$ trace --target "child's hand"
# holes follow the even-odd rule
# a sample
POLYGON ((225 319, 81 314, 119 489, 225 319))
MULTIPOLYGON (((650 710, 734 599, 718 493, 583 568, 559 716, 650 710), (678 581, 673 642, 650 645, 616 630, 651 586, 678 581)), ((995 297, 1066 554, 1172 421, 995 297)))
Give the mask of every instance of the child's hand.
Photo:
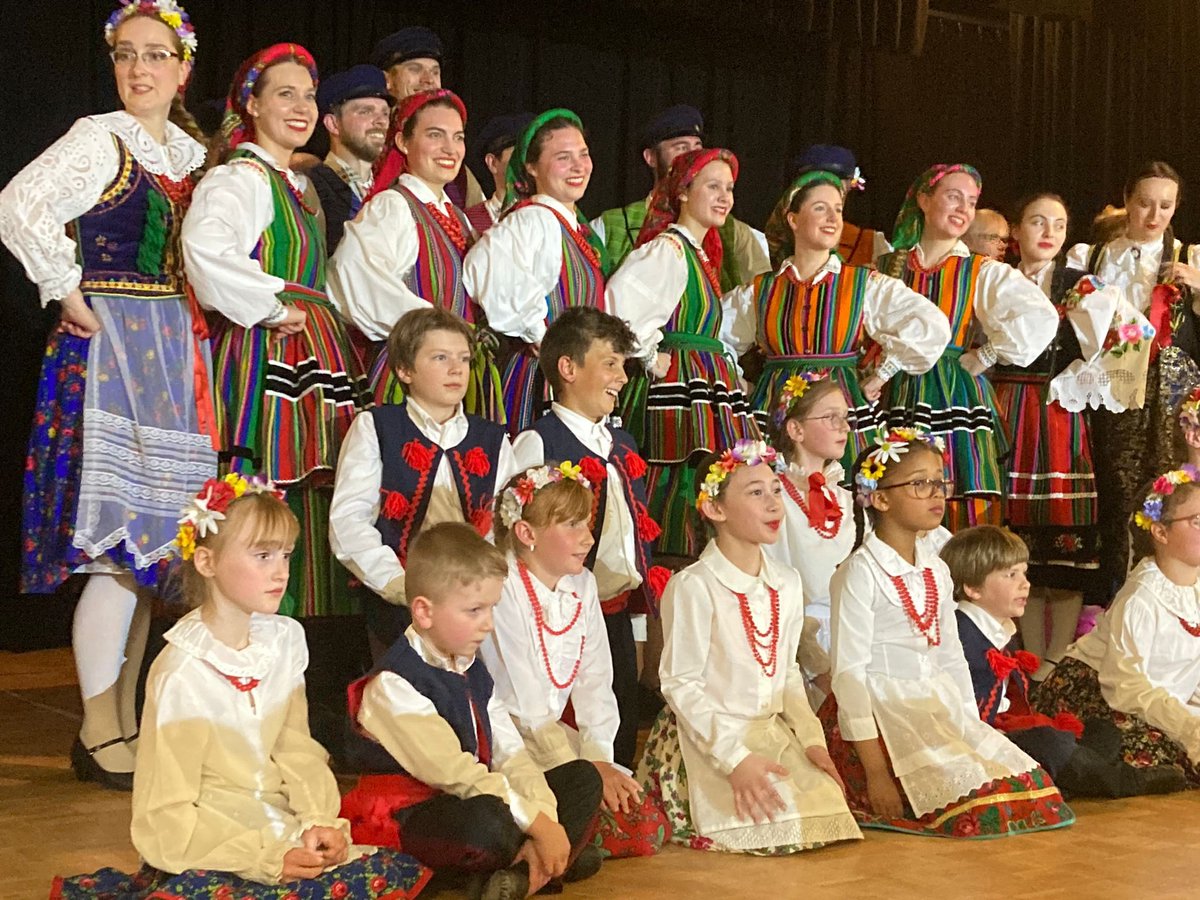
POLYGON ((322 855, 326 867, 336 865, 345 862, 348 856, 348 846, 344 834, 339 829, 322 826, 312 826, 302 834, 301 839, 304 847, 316 851, 322 855))
POLYGON ((903 813, 903 802, 892 778, 889 773, 872 776, 869 772, 867 776, 868 786, 868 798, 872 809, 877 815, 893 819, 901 817, 903 813))
POLYGON ((536 846, 532 840, 528 839, 523 842, 516 856, 513 865, 523 861, 527 864, 529 873, 529 888, 527 896, 532 896, 542 889, 550 879, 549 874, 537 853, 536 846))
POLYGON ((744 820, 749 819, 756 823, 772 821, 775 813, 785 808, 785 803, 768 776, 773 773, 785 778, 789 773, 786 768, 756 753, 750 753, 727 777, 733 789, 736 816, 744 820))
POLYGON ((845 796, 846 791, 845 785, 826 748, 818 745, 806 749, 805 754, 808 760, 814 765, 834 779, 845 796))
POLYGON ((603 800, 605 808, 612 812, 630 813, 641 800, 641 791, 636 781, 611 764, 604 762, 594 762, 603 782, 603 800))
POLYGON ((529 840, 549 878, 556 878, 562 875, 566 870, 571 849, 569 841, 562 826, 539 812, 527 831, 529 840))
POLYGON ((877 401, 880 397, 884 381, 874 374, 860 383, 860 388, 864 396, 868 401, 873 403, 877 401))
POLYGON ((287 882, 318 877, 326 866, 323 856, 315 850, 304 847, 296 847, 288 851, 284 857, 281 881, 287 882))

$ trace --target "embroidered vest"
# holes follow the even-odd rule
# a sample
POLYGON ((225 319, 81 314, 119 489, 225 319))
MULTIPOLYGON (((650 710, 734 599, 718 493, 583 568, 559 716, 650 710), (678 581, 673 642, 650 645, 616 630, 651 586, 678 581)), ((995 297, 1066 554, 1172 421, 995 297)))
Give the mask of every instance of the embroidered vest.
POLYGON ((960 610, 956 610, 955 614, 960 641, 969 668, 976 701, 982 720, 994 726, 1000 703, 1007 691, 1011 691, 1010 701, 1015 707, 1028 708, 1028 676, 1018 668, 1007 677, 1007 685, 1003 684, 988 662, 988 650, 994 649, 994 645, 971 619, 960 610))
POLYGON ((947 349, 961 352, 969 349, 970 327, 973 321, 973 303, 978 273, 987 258, 974 254, 963 257, 952 255, 932 269, 926 270, 915 266, 912 251, 894 251, 879 258, 879 271, 899 278, 913 290, 931 300, 948 318, 952 335, 947 349))
MULTIPOLYGON (((393 187, 407 202, 417 230, 418 252, 416 262, 404 280, 411 291, 429 302, 447 309, 472 324, 477 320, 476 306, 467 295, 463 279, 463 264, 464 252, 457 248, 448 234, 425 205, 406 187, 398 183, 393 187)), ((451 204, 451 213, 458 221, 470 247, 471 239, 470 224, 465 215, 457 206, 451 204)))
POLYGON ((408 548, 418 532, 429 505, 434 480, 443 455, 448 458, 465 520, 483 536, 491 532, 497 461, 506 432, 503 427, 475 416, 468 416, 468 433, 459 445, 447 451, 427 438, 409 416, 406 403, 378 406, 369 411, 374 419, 382 466, 380 512, 375 524, 384 543, 394 549, 402 565, 406 562, 408 548))
POLYGON ((837 356, 858 353, 867 341, 863 320, 866 287, 874 270, 857 266, 843 266, 839 272, 828 274, 817 283, 799 282, 790 277, 767 273, 755 279, 755 303, 758 314, 758 345, 766 357, 806 356, 837 356))
POLYGON ((1081 358, 1082 353, 1075 330, 1066 316, 1062 304, 1066 294, 1087 273, 1060 265, 1056 265, 1051 277, 1051 297, 1059 314, 1059 325, 1054 338, 1046 349, 1029 366, 1021 367, 998 363, 994 371, 999 379, 1019 379, 1045 381, 1048 390, 1049 380, 1057 375, 1073 361, 1081 358))
POLYGON ((571 225, 555 210, 544 206, 552 212, 558 220, 562 234, 562 264, 558 281, 546 296, 547 324, 553 322, 561 312, 567 308, 578 306, 591 306, 603 310, 605 281, 604 276, 598 265, 593 262, 578 245, 571 225))

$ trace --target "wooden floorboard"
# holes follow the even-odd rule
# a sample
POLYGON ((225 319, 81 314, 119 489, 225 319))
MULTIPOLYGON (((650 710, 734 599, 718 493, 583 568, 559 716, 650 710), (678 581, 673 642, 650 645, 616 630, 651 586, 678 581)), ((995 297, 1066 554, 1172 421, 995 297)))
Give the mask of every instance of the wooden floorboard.
MULTIPOLYGON (((568 887, 567 896, 577 898, 755 898, 761 900, 844 898, 974 898, 978 900, 1025 898, 1200 898, 1196 845, 1200 834, 1200 792, 1160 798, 1075 803, 1078 824, 1065 830, 983 842, 965 842, 874 833, 854 844, 840 845, 783 859, 756 859, 669 848, 652 859, 609 862, 595 879, 568 887)), ((66 756, 78 725, 79 708, 68 651, 43 651, 26 654, 0 653, 0 899, 46 898, 52 876, 93 870, 105 865, 133 869, 138 859, 128 840, 129 796, 75 781, 66 756)))

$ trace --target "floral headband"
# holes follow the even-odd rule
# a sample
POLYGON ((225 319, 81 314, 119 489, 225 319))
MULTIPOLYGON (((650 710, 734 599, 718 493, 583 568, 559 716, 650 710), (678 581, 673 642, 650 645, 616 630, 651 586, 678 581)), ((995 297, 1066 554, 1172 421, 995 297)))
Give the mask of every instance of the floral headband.
POLYGON ((550 485, 568 479, 575 481, 590 490, 592 484, 581 472, 581 467, 564 460, 556 468, 544 465, 527 470, 516 483, 503 492, 499 507, 499 517, 505 527, 510 528, 523 518, 523 510, 532 500, 538 491, 550 485))
POLYGON ((111 48, 115 41, 115 32, 126 19, 138 14, 152 16, 160 20, 174 31, 182 46, 182 60, 189 62, 193 61, 197 48, 197 41, 194 28, 186 11, 174 0, 120 0, 121 6, 112 13, 106 22, 104 33, 106 42, 111 48))
POLYGON ((175 542, 183 560, 190 560, 195 552, 197 540, 218 532, 218 522, 226 518, 225 512, 233 501, 247 494, 271 494, 282 501, 285 495, 269 481, 256 476, 248 479, 236 473, 230 473, 221 479, 211 478, 206 481, 201 489, 182 511, 184 515, 177 521, 180 526, 175 542))
POLYGON ((1178 416, 1180 425, 1186 429, 1200 429, 1200 386, 1191 391, 1180 405, 1178 416))
POLYGON ((781 462, 775 449, 762 440, 738 440, 734 447, 724 451, 716 462, 711 465, 700 488, 696 501, 696 508, 700 509, 705 501, 715 501, 719 495, 723 484, 730 474, 741 466, 748 466, 763 463, 777 470, 781 467, 781 462))
POLYGON ((1167 472, 1156 479, 1140 510, 1135 513, 1134 520, 1137 526, 1148 531, 1154 523, 1162 522, 1164 498, 1173 494, 1178 486, 1200 481, 1200 472, 1193 465, 1185 464, 1178 469, 1167 472))
POLYGON ((781 393, 773 418, 776 428, 781 428, 790 414, 795 403, 802 398, 813 384, 828 378, 830 374, 829 369, 811 372, 802 372, 788 378, 781 393))
POLYGON ((888 464, 900 461, 901 457, 907 453, 914 442, 921 442, 943 455, 945 451, 945 445, 940 437, 930 435, 920 429, 911 427, 897 427, 891 429, 885 434, 875 439, 876 447, 867 454, 855 476, 857 498, 861 505, 865 505, 871 494, 875 492, 886 471, 888 464))

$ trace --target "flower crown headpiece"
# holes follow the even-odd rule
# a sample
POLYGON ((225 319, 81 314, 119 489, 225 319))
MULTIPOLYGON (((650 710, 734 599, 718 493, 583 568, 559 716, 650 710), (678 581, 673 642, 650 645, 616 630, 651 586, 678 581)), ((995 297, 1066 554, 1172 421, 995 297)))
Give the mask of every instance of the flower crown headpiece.
POLYGON ((218 522, 226 518, 225 512, 233 501, 247 494, 270 493, 282 502, 285 493, 275 488, 272 482, 257 476, 248 479, 236 473, 231 473, 222 478, 211 478, 206 481, 200 491, 182 510, 183 514, 178 523, 180 527, 175 541, 183 560, 190 560, 194 554, 197 540, 218 532, 218 522))
POLYGON ((1200 429, 1200 386, 1190 392, 1181 404, 1179 411, 1179 421, 1181 426, 1190 429, 1200 429))
POLYGON ((743 439, 736 442, 733 447, 724 451, 716 462, 711 464, 699 491, 696 501, 696 508, 700 509, 706 500, 715 501, 721 491, 722 485, 731 473, 741 466, 765 463, 777 471, 783 466, 776 450, 764 441, 758 440, 743 439))
POLYGON ((1173 494, 1178 486, 1200 481, 1200 471, 1190 464, 1186 464, 1177 469, 1167 472, 1156 479, 1140 510, 1135 513, 1134 520, 1137 526, 1148 531, 1153 523, 1162 522, 1164 498, 1173 494))
POLYGON ((856 494, 860 504, 864 504, 876 490, 890 463, 897 462, 907 453, 914 442, 924 443, 941 454, 946 453, 943 438, 931 435, 918 428, 908 427, 896 427, 875 439, 876 447, 867 454, 855 476, 856 494))
POLYGON ((116 31, 125 20, 137 14, 142 14, 155 17, 171 28, 179 39, 183 49, 182 55, 183 61, 190 62, 194 60, 198 45, 194 28, 187 13, 176 0, 120 0, 121 6, 112 13, 106 23, 104 33, 106 42, 110 47, 114 45, 116 31))
POLYGON ((829 377, 830 370, 823 370, 812 372, 802 372, 788 378, 785 383, 773 416, 773 422, 776 428, 781 428, 791 412, 793 405, 803 397, 812 385, 829 377))
POLYGON ((556 468, 544 465, 527 470, 515 484, 505 489, 502 495, 499 507, 499 518, 506 528, 510 528, 523 518, 523 510, 532 500, 538 491, 547 486, 568 479, 573 480, 590 490, 591 482, 581 474, 581 467, 564 460, 556 468))

